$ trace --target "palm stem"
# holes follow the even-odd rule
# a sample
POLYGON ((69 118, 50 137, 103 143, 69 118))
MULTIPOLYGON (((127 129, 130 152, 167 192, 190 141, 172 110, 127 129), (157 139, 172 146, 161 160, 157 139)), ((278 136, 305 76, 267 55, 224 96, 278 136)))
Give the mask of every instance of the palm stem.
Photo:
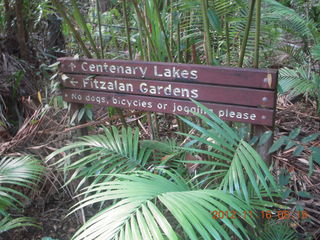
POLYGON ((92 37, 90 32, 87 26, 83 16, 80 11, 78 6, 75 0, 73 0, 71 1, 72 5, 73 9, 74 7, 75 14, 77 14, 80 22, 79 23, 82 27, 93 49, 93 50, 96 54, 97 58, 100 58, 99 52, 96 46, 96 44, 92 37))
MULTIPOLYGON (((145 22, 143 17, 139 9, 138 4, 136 0, 132 0, 134 6, 138 19, 142 26, 145 32, 145 34, 149 42, 153 52, 156 53, 157 51, 153 43, 152 39, 150 35, 150 31, 148 31, 146 24, 146 22, 145 22)), ((157 55, 155 55, 157 59, 158 60, 159 60, 157 55)))
POLYGON ((69 27, 77 41, 84 53, 86 57, 91 58, 92 58, 92 56, 90 52, 86 46, 77 30, 75 28, 70 19, 65 11, 65 9, 62 5, 58 0, 52 0, 52 1, 55 6, 57 10, 61 15, 64 19, 66 23, 69 27))
POLYGON ((257 0, 256 9, 256 26, 255 43, 255 53, 254 64, 254 68, 258 68, 259 66, 259 52, 260 40, 261 18, 261 0, 257 0))
POLYGON ((247 20, 247 22, 244 35, 243 41, 241 46, 240 55, 238 66, 238 67, 242 67, 245 53, 248 39, 249 35, 249 33, 252 21, 253 14, 254 10, 255 0, 251 0, 250 8, 249 10, 249 14, 247 20))
POLYGON ((170 1, 169 5, 170 3, 170 15, 169 22, 170 20, 169 24, 170 23, 169 27, 170 31, 170 51, 173 52, 173 45, 174 41, 173 34, 173 0, 168 0, 170 1))
POLYGON ((173 58, 170 50, 168 38, 165 31, 162 19, 161 18, 160 12, 157 2, 157 0, 153 0, 154 6, 155 6, 156 16, 157 16, 160 27, 161 30, 164 36, 165 44, 165 45, 169 59, 172 63, 173 62, 173 58))
POLYGON ((123 0, 123 13, 125 22, 126 34, 128 45, 129 59, 132 60, 133 58, 131 42, 129 23, 128 19, 127 6, 127 1, 125 0, 123 0))
POLYGON ((99 3, 100 4, 98 0, 96 0, 96 7, 97 13, 98 23, 99 33, 100 47, 102 60, 104 57, 103 42, 102 33, 101 18, 100 11, 100 7, 99 3))
POLYGON ((213 54, 210 39, 209 25, 208 14, 207 15, 208 11, 207 1, 205 0, 201 0, 202 12, 203 19, 204 25, 204 41, 206 56, 207 64, 210 65, 212 64, 212 56, 213 54))
MULTIPOLYGON (((147 2, 146 0, 143 1, 144 13, 146 14, 142 15, 141 13, 141 16, 144 16, 144 21, 141 23, 145 24, 146 28, 147 30, 149 26, 149 30, 148 34, 150 31, 150 39, 152 39, 152 27, 149 20, 148 19, 147 2)), ((147 42, 146 46, 147 47, 146 49, 147 53, 146 57, 147 55, 147 61, 151 61, 152 52, 151 49, 151 43, 149 39, 147 37, 146 42, 147 42)))
POLYGON ((230 67, 231 59, 230 44, 230 39, 229 28, 229 24, 227 14, 225 17, 225 31, 226 37, 227 53, 227 63, 230 67))
POLYGON ((180 23, 180 19, 178 20, 177 29, 177 44, 178 58, 178 62, 180 63, 182 62, 181 51, 181 38, 180 23))

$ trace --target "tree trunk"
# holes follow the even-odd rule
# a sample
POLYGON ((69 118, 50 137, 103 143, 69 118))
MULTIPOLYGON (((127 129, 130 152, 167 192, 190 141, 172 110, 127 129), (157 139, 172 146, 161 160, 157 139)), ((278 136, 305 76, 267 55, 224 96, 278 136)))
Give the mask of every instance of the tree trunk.
POLYGON ((99 3, 100 9, 102 13, 107 11, 108 10, 110 6, 109 7, 110 3, 109 5, 108 0, 99 0, 99 3))
POLYGON ((5 27, 5 33, 8 33, 9 32, 11 28, 10 29, 12 18, 12 13, 10 7, 9 0, 4 0, 4 11, 5 9, 4 13, 5 27))
POLYGON ((17 38, 19 45, 20 57, 25 60, 28 60, 28 51, 26 41, 26 34, 24 22, 23 5, 23 0, 16 0, 15 2, 16 4, 15 9, 16 13, 17 25, 17 38))

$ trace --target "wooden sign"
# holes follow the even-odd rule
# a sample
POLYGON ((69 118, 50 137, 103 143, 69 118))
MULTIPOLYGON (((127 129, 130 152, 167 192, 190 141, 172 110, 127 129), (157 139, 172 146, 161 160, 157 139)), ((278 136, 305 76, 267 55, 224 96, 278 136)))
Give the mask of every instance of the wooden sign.
POLYGON ((69 102, 109 106, 182 115, 192 115, 192 111, 202 113, 201 109, 191 102, 190 97, 202 103, 224 120, 249 123, 260 125, 273 126, 276 94, 277 76, 277 70, 266 70, 231 68, 186 64, 129 61, 117 60, 107 60, 60 58, 60 68, 64 75, 62 79, 64 100, 69 102))

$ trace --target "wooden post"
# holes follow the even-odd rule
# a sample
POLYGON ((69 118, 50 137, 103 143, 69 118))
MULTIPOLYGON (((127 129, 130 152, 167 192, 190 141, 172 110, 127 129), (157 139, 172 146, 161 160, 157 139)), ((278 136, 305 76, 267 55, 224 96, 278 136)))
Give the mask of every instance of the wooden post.
MULTIPOLYGON (((273 133, 272 135, 265 144, 261 145, 257 144, 256 149, 256 150, 260 155, 267 165, 268 166, 270 166, 271 162, 271 155, 267 153, 271 147, 273 143, 273 133)), ((252 127, 254 132, 254 136, 260 137, 263 134, 267 131, 274 131, 273 128, 270 128, 265 126, 257 125, 253 125, 252 127)))
MULTIPOLYGON (((274 80, 272 75, 267 73, 267 77, 263 80, 270 88, 274 85, 274 96, 273 103, 274 103, 273 107, 274 111, 273 116, 273 122, 272 129, 264 126, 258 125, 253 125, 252 127, 254 132, 254 136, 260 137, 264 132, 268 131, 272 131, 272 135, 265 144, 261 145, 257 144, 256 150, 261 156, 268 166, 270 166, 271 162, 271 155, 268 153, 273 143, 274 122, 276 109, 277 89, 277 74, 274 75, 274 80)), ((256 0, 256 24, 255 43, 254 68, 258 68, 259 66, 260 38, 261 30, 260 32, 261 26, 261 0, 256 0)), ((250 14, 252 18, 252 13, 255 0, 252 0, 250 10, 251 8, 250 14)), ((265 98, 261 100, 268 100, 266 96, 265 98)))

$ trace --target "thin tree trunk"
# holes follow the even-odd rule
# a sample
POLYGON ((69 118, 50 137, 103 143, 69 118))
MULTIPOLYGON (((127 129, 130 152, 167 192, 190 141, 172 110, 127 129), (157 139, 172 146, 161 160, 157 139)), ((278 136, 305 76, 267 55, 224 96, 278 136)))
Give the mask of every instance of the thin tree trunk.
POLYGON ((247 22, 244 35, 243 41, 241 47, 240 55, 238 65, 238 67, 242 67, 243 65, 244 58, 246 50, 248 38, 249 38, 249 33, 252 21, 253 14, 256 0, 251 0, 248 17, 247 18, 247 22))
POLYGON ((9 0, 4 0, 4 8, 5 12, 4 12, 5 28, 5 33, 9 33, 11 28, 9 27, 11 26, 12 14, 9 3, 9 0))
POLYGON ((17 38, 19 45, 20 57, 25 60, 29 59, 28 58, 28 50, 26 42, 26 33, 24 24, 23 5, 23 0, 16 0, 15 10, 16 14, 17 24, 17 38))

